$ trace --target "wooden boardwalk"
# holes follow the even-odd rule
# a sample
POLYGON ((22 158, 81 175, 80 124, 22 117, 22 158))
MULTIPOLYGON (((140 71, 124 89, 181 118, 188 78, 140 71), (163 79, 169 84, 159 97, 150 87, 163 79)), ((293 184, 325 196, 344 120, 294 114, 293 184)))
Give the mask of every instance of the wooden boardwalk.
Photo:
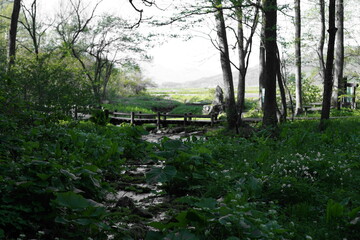
POLYGON ((212 126, 217 123, 222 122, 222 120, 217 119, 217 115, 213 114, 207 115, 197 115, 189 113, 185 114, 174 114, 162 113, 158 112, 157 114, 149 114, 130 112, 132 113, 108 112, 111 123, 117 125, 123 123, 130 123, 136 125, 140 125, 150 123, 155 123, 158 127, 165 126, 170 124, 183 125, 208 125, 212 126))
MULTIPOLYGON (((217 119, 217 115, 213 114, 207 115, 197 115, 189 113, 185 114, 171 114, 165 113, 149 114, 130 112, 132 113, 108 112, 111 124, 118 125, 122 123, 130 123, 136 125, 141 125, 150 123, 155 124, 159 127, 166 126, 170 124, 183 125, 183 126, 190 125, 197 125, 202 126, 207 125, 211 126, 226 121, 218 118, 217 119)), ((288 121, 297 120, 320 120, 320 117, 288 117, 287 119, 288 121)), ((248 123, 257 123, 262 122, 262 118, 242 118, 242 121, 248 123)), ((346 116, 342 117, 330 117, 330 119, 349 118, 346 116)))

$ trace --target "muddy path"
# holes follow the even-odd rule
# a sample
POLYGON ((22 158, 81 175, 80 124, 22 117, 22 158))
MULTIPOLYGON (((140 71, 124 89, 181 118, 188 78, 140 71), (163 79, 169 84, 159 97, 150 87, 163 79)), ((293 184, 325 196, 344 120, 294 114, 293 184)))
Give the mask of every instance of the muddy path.
MULTIPOLYGON (((167 194, 163 191, 161 183, 148 183, 146 180, 146 173, 155 167, 163 167, 163 162, 149 162, 147 163, 130 163, 126 164, 119 180, 114 183, 116 186, 116 192, 109 195, 108 198, 111 203, 111 208, 115 211, 120 213, 119 224, 118 228, 125 229, 130 232, 132 236, 138 236, 140 240, 143 234, 150 230, 148 223, 163 220, 169 216, 168 211, 174 208, 171 196, 167 194)), ((169 130, 156 130, 151 133, 142 136, 142 139, 151 143, 160 143, 163 138, 167 138, 176 140, 181 139, 188 139, 193 136, 199 138, 203 137, 203 132, 199 131, 188 132, 177 129, 178 132, 174 132, 170 133, 169 130)))

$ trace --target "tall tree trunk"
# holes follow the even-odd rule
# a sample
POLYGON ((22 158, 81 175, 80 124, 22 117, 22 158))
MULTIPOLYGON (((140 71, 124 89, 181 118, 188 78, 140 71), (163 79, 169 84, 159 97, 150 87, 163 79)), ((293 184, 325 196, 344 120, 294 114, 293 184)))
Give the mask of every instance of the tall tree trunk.
POLYGON ((281 122, 285 122, 287 117, 287 104, 286 97, 285 86, 283 78, 281 72, 281 61, 279 51, 277 46, 277 76, 278 84, 280 92, 282 108, 280 114, 280 120, 281 122))
POLYGON ((337 31, 335 24, 335 0, 330 0, 329 3, 329 30, 328 28, 329 35, 326 66, 325 72, 324 85, 323 97, 321 117, 320 128, 322 131, 325 127, 325 121, 323 120, 329 119, 330 115, 331 99, 333 83, 333 71, 334 53, 336 33, 337 31))
MULTIPOLYGON (((238 6, 236 9, 238 25, 238 34, 237 38, 238 46, 239 68, 239 75, 237 100, 238 118, 238 125, 242 124, 241 123, 241 116, 245 106, 245 82, 249 60, 252 48, 252 40, 256 30, 258 24, 259 16, 259 8, 255 6, 253 21, 250 28, 250 33, 248 37, 245 37, 244 32, 244 19, 243 10, 242 6, 238 6)), ((260 0, 257 0, 257 5, 260 5, 260 0)))
POLYGON ((23 23, 23 27, 27 30, 32 40, 33 44, 34 52, 36 56, 37 60, 38 59, 40 46, 40 42, 41 36, 46 32, 44 32, 40 34, 37 33, 38 29, 37 18, 37 0, 33 0, 32 4, 30 9, 23 7, 24 11, 24 19, 25 23, 23 23))
POLYGON ((110 80, 111 74, 113 70, 114 64, 107 59, 106 58, 105 72, 103 77, 103 83, 102 96, 102 100, 107 100, 106 96, 107 94, 107 87, 110 80))
POLYGON ((217 12, 215 16, 217 33, 219 43, 220 55, 220 60, 223 74, 224 88, 224 97, 227 116, 228 129, 236 129, 237 115, 234 90, 232 73, 231 68, 231 64, 229 54, 227 37, 224 17, 223 13, 223 9, 218 7, 223 2, 220 0, 215 0, 215 7, 217 8, 217 12))
POLYGON ((246 55, 244 47, 244 41, 243 20, 243 11, 241 6, 236 9, 237 14, 238 28, 238 34, 237 38, 238 46, 239 68, 238 86, 237 101, 237 108, 239 112, 239 120, 241 119, 241 115, 243 111, 244 107, 245 97, 245 84, 246 68, 245 59, 246 55))
POLYGON ((277 113, 276 92, 277 58, 276 54, 277 44, 277 0, 263 0, 263 6, 265 14, 265 32, 266 68, 265 66, 266 73, 265 92, 264 111, 263 122, 264 126, 277 126, 277 118, 276 111, 277 113))
POLYGON ((8 52, 9 60, 9 64, 8 68, 10 69, 11 67, 15 62, 16 50, 16 46, 17 32, 18 22, 21 5, 21 0, 14 0, 13 9, 11 17, 11 20, 9 34, 9 48, 8 52))
POLYGON ((320 37, 317 50, 319 61, 320 70, 320 74, 323 79, 325 78, 325 64, 323 52, 324 51, 325 37, 325 28, 326 30, 325 21, 325 0, 319 0, 320 14, 321 22, 320 37))
POLYGON ((302 112, 302 78, 301 74, 302 70, 301 55, 301 15, 300 0, 296 0, 294 1, 295 5, 295 53, 296 69, 295 73, 296 87, 296 106, 295 115, 297 115, 302 112))
POLYGON ((344 57, 344 5, 343 0, 337 0, 337 4, 336 9, 337 7, 336 16, 336 25, 337 29, 336 38, 335 64, 334 83, 334 88, 333 92, 332 99, 333 106, 338 108, 339 110, 340 108, 341 103, 339 100, 339 96, 343 95, 344 93, 343 89, 344 89, 343 77, 344 57))
POLYGON ((259 59, 259 103, 260 109, 262 109, 263 111, 264 105, 263 107, 264 98, 264 94, 263 90, 265 87, 266 77, 265 68, 266 64, 265 59, 265 23, 264 18, 265 20, 265 16, 263 13, 263 18, 261 30, 260 40, 259 59))

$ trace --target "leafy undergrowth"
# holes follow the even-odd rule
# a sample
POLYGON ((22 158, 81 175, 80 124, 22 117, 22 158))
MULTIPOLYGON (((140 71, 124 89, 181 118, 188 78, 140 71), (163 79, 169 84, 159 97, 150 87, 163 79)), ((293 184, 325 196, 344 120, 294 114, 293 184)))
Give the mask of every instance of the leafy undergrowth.
POLYGON ((318 121, 298 121, 281 125, 278 138, 272 138, 267 130, 259 130, 247 139, 234 136, 213 135, 202 139, 191 137, 181 140, 164 139, 158 144, 145 143, 140 139, 141 129, 128 126, 98 126, 91 123, 72 122, 68 123, 47 122, 45 118, 32 117, 32 121, 23 122, 2 115, 1 122, 0 208, 0 231, 0 239, 148 239, 217 239, 235 240, 240 239, 360 239, 360 172, 360 124, 357 118, 331 120, 325 132, 317 132, 318 121), (111 199, 119 190, 139 194, 150 193, 149 198, 137 201, 127 198, 111 199), (140 165, 146 168, 146 175, 135 171, 140 165), (157 202, 150 200, 161 197, 163 201, 157 202))
POLYGON ((163 190, 174 197, 174 206, 182 206, 175 209, 169 209, 166 220, 149 223, 158 230, 148 234, 148 239, 353 239, 360 239, 360 196, 358 191, 360 150, 360 128, 358 119, 332 121, 326 132, 317 132, 318 122, 312 121, 296 122, 283 125, 277 139, 270 138, 268 132, 264 130, 258 132, 248 139, 233 137, 211 137, 204 141, 184 141, 164 140, 158 147, 157 157, 159 161, 166 161, 163 167, 156 167, 146 174, 149 182, 158 181, 162 183, 163 190))
POLYGON ((0 239, 53 239, 57 237, 61 239, 86 239, 90 237, 97 239, 106 239, 108 234, 113 231, 112 222, 113 218, 107 206, 107 195, 115 191, 113 183, 122 179, 122 173, 126 168, 126 163, 142 158, 145 154, 147 145, 140 140, 141 130, 133 127, 98 126, 91 123, 60 123, 48 122, 47 118, 39 115, 31 116, 22 116, 33 120, 25 122, 2 115, 0 123, 1 133, 0 158, 0 239))

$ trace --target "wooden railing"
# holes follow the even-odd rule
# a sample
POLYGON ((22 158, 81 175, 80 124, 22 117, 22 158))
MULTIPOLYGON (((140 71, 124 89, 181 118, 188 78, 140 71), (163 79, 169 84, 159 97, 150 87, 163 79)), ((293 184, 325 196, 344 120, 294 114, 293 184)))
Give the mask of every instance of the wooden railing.
POLYGON ((152 114, 137 112, 123 113, 114 111, 114 112, 108 111, 110 122, 114 124, 118 124, 124 122, 130 123, 135 125, 139 125, 147 123, 155 123, 158 127, 165 126, 169 124, 179 124, 184 125, 197 124, 204 125, 208 124, 212 126, 219 122, 216 114, 203 115, 193 114, 192 113, 178 114, 160 113, 152 114))

